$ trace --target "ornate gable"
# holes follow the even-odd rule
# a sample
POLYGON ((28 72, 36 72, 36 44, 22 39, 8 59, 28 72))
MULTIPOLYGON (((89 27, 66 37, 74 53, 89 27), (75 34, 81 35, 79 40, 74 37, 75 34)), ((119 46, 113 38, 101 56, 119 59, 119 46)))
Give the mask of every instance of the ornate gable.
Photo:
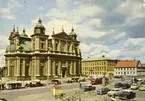
POLYGON ((61 33, 58 33, 51 36, 54 37, 62 39, 72 40, 72 39, 68 34, 64 32, 59 32, 61 33))

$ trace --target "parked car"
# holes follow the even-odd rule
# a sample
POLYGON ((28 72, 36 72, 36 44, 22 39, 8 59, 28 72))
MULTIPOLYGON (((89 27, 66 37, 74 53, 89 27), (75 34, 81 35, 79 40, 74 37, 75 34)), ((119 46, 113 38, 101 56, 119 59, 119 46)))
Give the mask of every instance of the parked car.
POLYGON ((78 82, 79 81, 79 77, 73 77, 72 80, 74 82, 78 82))
POLYGON ((145 91, 145 84, 144 84, 140 86, 139 89, 141 91, 145 91))
POLYGON ((114 89, 110 89, 112 90, 108 92, 107 95, 110 96, 118 96, 118 95, 121 90, 122 89, 116 88, 112 88, 114 89))
POLYGON ((130 87, 131 85, 127 83, 122 83, 122 87, 120 88, 125 89, 131 88, 130 87))
POLYGON ((91 91, 96 89, 97 88, 91 85, 92 84, 89 84, 85 85, 81 87, 81 91, 87 92, 85 91, 91 91))
POLYGON ((80 77, 78 81, 81 82, 85 82, 86 81, 85 77, 80 77))
POLYGON ((136 97, 136 93, 131 90, 125 90, 121 92, 121 94, 120 92, 118 96, 119 98, 119 99, 123 100, 127 100, 132 99, 136 97))
POLYGON ((114 78, 121 78, 123 76, 116 76, 118 75, 114 76, 114 78))
POLYGON ((51 82, 53 84, 61 84, 61 79, 52 79, 51 82))
POLYGON ((115 83, 114 87, 117 88, 121 88, 123 84, 119 82, 118 82, 116 83, 115 83))
POLYGON ((67 83, 73 83, 73 80, 71 78, 67 78, 67 83))
POLYGON ((97 94, 99 95, 103 95, 109 93, 107 92, 111 91, 111 89, 106 87, 104 87, 102 88, 97 90, 97 94))
POLYGON ((137 90, 138 89, 140 85, 136 83, 133 83, 130 88, 133 90, 137 90))

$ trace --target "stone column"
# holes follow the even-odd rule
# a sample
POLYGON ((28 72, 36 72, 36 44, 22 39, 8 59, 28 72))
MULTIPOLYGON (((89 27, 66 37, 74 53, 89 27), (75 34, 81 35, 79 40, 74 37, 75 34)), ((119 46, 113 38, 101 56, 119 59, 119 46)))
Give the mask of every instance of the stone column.
POLYGON ((69 71, 67 70, 69 69, 68 66, 68 61, 66 61, 66 65, 67 69, 66 76, 67 76, 69 71))
POLYGON ((7 59, 7 68, 8 66, 7 72, 7 76, 10 76, 10 59, 7 59))
POLYGON ((55 75, 55 64, 56 66, 55 61, 54 59, 53 63, 52 74, 54 77, 55 75))
POLYGON ((26 67, 25 63, 25 59, 23 59, 22 72, 22 76, 25 76, 25 65, 26 67))
POLYGON ((50 76, 52 75, 52 66, 51 63, 52 65, 51 61, 52 62, 50 57, 48 57, 47 66, 47 75, 50 76))
POLYGON ((74 61, 74 68, 73 66, 74 70, 74 75, 76 75, 76 61, 74 61))
POLYGON ((36 70, 36 76, 40 76, 40 61, 37 57, 36 59, 36 68, 37 72, 36 70))
POLYGON ((45 49, 47 52, 48 48, 48 40, 47 38, 45 43, 46 47, 45 49))
POLYGON ((20 59, 21 58, 17 57, 17 74, 16 72, 17 76, 20 76, 20 59))
POLYGON ((61 75, 62 75, 61 72, 62 74, 61 65, 61 61, 59 61, 58 68, 58 74, 61 75))
POLYGON ((58 44, 58 51, 61 51, 61 41, 59 39, 58 44))
POLYGON ((52 48, 54 49, 51 50, 55 51, 55 39, 52 39, 52 46, 53 44, 52 48))
POLYGON ((72 60, 70 63, 70 75, 74 74, 72 72, 72 60))

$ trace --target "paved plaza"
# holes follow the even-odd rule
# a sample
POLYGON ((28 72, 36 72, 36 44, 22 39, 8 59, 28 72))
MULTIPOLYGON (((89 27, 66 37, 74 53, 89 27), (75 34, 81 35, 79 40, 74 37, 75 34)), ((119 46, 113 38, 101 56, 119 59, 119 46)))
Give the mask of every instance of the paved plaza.
MULTIPOLYGON (((80 100, 81 101, 112 101, 109 99, 111 98, 106 95, 98 95, 96 94, 96 90, 98 89, 102 87, 102 85, 95 85, 96 87, 96 89, 95 91, 91 92, 85 92, 81 93, 77 92, 79 91, 79 84, 77 83, 73 83, 69 84, 62 84, 62 88, 65 94, 65 95, 64 99, 69 99, 69 100, 56 99, 52 96, 51 91, 52 85, 45 86, 41 87, 31 88, 11 90, 8 90, 0 91, 0 98, 4 98, 8 100, 6 101, 78 101, 79 98, 80 100), (76 100, 71 100, 74 99, 76 100)), ((141 91, 135 90, 136 94, 136 98, 132 101, 145 101, 145 91, 141 91)), ((114 82, 118 81, 116 80, 115 80, 109 85, 108 86, 109 88, 113 88, 114 82)), ((85 82, 83 83, 81 84, 83 85, 87 84, 90 82, 85 82)), ((118 99, 117 99, 116 101, 122 101, 118 99)))

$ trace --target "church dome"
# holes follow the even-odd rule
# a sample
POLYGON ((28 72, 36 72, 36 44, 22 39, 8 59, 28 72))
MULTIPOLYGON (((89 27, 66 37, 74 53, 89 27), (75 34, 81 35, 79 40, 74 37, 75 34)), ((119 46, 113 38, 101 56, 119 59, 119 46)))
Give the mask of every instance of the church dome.
POLYGON ((12 52, 16 51, 16 46, 13 44, 9 45, 6 49, 6 52, 12 52))
POLYGON ((71 35, 76 36, 77 36, 75 32, 74 33, 74 29, 72 27, 70 34, 69 35, 73 36, 71 35))
POLYGON ((40 18, 39 18, 38 22, 35 27, 35 29, 38 28, 45 29, 45 28, 42 24, 42 22, 40 18))
POLYGON ((29 36, 25 33, 25 29, 23 29, 23 32, 19 35, 22 37, 27 37, 29 36))

